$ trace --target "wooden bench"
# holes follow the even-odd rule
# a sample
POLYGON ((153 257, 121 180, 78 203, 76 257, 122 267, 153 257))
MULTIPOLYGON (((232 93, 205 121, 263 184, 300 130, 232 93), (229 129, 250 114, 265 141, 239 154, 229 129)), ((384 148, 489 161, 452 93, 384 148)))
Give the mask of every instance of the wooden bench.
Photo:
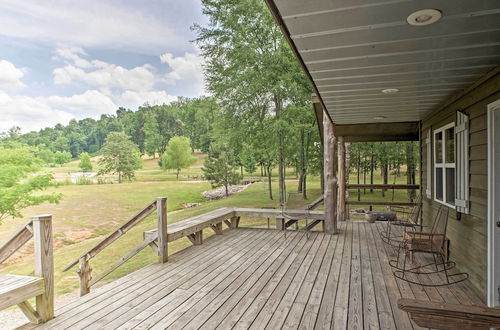
MULTIPOLYGON (((210 228, 218 235, 222 234, 222 224, 225 223, 230 228, 237 228, 239 224, 239 216, 235 216, 235 208, 221 208, 213 211, 189 218, 175 223, 168 226, 167 235, 167 242, 171 242, 181 238, 186 237, 195 245, 203 244, 203 237, 202 233, 203 229, 210 228)), ((155 239, 157 235, 157 229, 155 229, 144 232, 144 238, 151 240, 155 239)))
POLYGON ((490 308, 483 306, 477 306, 459 305, 416 300, 410 299, 400 299, 397 306, 402 310, 408 312, 411 318, 418 325, 425 328, 446 329, 474 330, 479 329, 500 329, 500 308, 490 308))
POLYGON ((8 275, 0 275, 0 310, 17 305, 31 322, 36 324, 48 321, 54 317, 54 279, 53 275, 54 271, 53 258, 51 215, 44 215, 32 218, 10 237, 6 241, 0 248, 0 263, 5 261, 29 240, 34 236, 35 254, 35 276, 27 276, 7 274, 8 275), (36 297, 36 308, 35 310, 27 300, 36 297))

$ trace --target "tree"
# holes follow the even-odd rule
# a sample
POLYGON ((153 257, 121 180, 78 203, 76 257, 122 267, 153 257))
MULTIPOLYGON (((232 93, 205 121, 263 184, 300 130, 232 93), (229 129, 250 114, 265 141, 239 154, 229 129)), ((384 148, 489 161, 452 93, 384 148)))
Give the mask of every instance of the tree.
POLYGON ((130 180, 134 177, 135 171, 142 167, 142 161, 138 147, 132 142, 130 140, 128 136, 121 132, 111 132, 107 137, 101 149, 102 158, 100 159, 98 163, 100 167, 98 174, 102 174, 109 173, 118 174, 118 179, 119 183, 122 183, 124 177, 130 180))
POLYGON ((42 160, 46 164, 53 164, 55 160, 55 156, 53 152, 50 150, 45 148, 40 150, 37 153, 37 157, 42 160))
POLYGON ((197 33, 197 42, 206 61, 204 71, 208 89, 220 103, 225 111, 233 114, 234 120, 249 120, 258 121, 266 117, 274 118, 276 129, 273 137, 276 141, 280 202, 284 203, 286 198, 285 175, 285 140, 283 114, 285 106, 291 102, 305 104, 310 100, 311 88, 283 35, 262 0, 202 0, 203 13, 209 17, 208 26, 195 25, 194 29, 197 33))
POLYGON ((71 161, 72 157, 70 153, 66 151, 60 152, 62 151, 56 151, 54 155, 54 159, 57 164, 62 165, 67 163, 71 161))
POLYGON ((196 158, 191 155, 190 139, 186 137, 180 136, 173 136, 168 143, 166 151, 162 157, 161 161, 161 165, 162 169, 167 170, 172 169, 176 170, 176 178, 178 179, 181 169, 187 168, 195 162, 196 162, 196 158))
POLYGON ((159 133, 158 123, 155 116, 153 111, 150 111, 145 118, 145 122, 143 127, 144 137, 145 135, 144 146, 145 152, 150 156, 156 157, 156 153, 161 150, 162 137, 159 133))
POLYGON ((93 168, 92 164, 91 163, 90 155, 86 152, 84 152, 79 155, 79 159, 80 161, 78 165, 82 172, 91 172, 93 168))
POLYGON ((209 153, 209 156, 205 159, 203 168, 202 169, 205 178, 210 181, 213 188, 224 186, 226 198, 229 195, 229 186, 238 183, 242 176, 237 171, 237 167, 229 152, 224 148, 214 149, 209 153))
POLYGON ((22 217, 21 210, 29 206, 37 205, 47 201, 51 203, 57 203, 61 198, 61 194, 51 193, 44 194, 40 192, 55 184, 51 174, 34 175, 40 168, 41 161, 34 156, 33 149, 23 146, 18 146, 14 148, 5 148, 0 146, 0 223, 7 217, 22 217))

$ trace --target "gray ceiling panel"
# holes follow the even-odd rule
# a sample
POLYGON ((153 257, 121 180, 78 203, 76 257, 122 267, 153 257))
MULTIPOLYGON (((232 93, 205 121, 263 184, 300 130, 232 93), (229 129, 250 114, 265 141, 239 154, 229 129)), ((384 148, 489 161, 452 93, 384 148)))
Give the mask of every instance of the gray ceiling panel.
POLYGON ((352 0, 273 0, 299 54, 311 76, 332 119, 339 124, 367 123, 381 121, 401 122, 422 120, 430 111, 437 108, 453 95, 468 87, 486 73, 500 64, 500 0, 352 0), (427 8, 439 9, 442 13, 441 19, 428 26, 412 26, 405 21, 412 12, 427 8), (386 88, 398 88, 399 92, 392 94, 381 93, 386 88), (384 115, 386 120, 373 119, 384 115))

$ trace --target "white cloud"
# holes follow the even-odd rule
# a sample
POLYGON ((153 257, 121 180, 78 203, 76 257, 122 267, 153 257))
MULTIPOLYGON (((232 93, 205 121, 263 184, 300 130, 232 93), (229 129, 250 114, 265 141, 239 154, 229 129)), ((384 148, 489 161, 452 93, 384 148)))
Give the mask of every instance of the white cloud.
MULTIPOLYGON (((133 6, 120 2, 94 0, 76 1, 55 0, 48 2, 42 2, 26 0, 3 0, 0 4, 0 20, 2 24, 1 34, 8 37, 37 40, 43 42, 62 43, 78 45, 85 47, 108 47, 125 49, 138 52, 154 54, 162 49, 166 44, 187 46, 188 37, 168 25, 168 21, 147 14, 133 6)), ((168 4, 159 4, 159 6, 171 6, 168 4)), ((139 6, 148 6, 141 2, 139 6)))
POLYGON ((0 92, 0 115, 3 119, 0 122, 0 132, 5 131, 14 126, 20 126, 24 132, 52 126, 58 123, 66 124, 73 118, 80 119, 91 117, 97 118, 104 113, 110 114, 115 112, 118 107, 114 103, 110 98, 95 90, 90 90, 81 94, 77 94, 66 97, 59 96, 39 97, 17 96, 10 96, 4 92, 0 92))
POLYGON ((44 99, 47 104, 55 108, 63 109, 79 117, 95 117, 105 113, 110 114, 114 113, 118 107, 109 97, 96 90, 89 90, 81 94, 78 94, 67 97, 55 96, 50 96, 44 99))
POLYGON ((21 78, 24 76, 24 72, 20 69, 15 67, 11 62, 4 60, 0 60, 0 88, 9 88, 7 89, 20 88, 25 87, 24 83, 21 82, 21 78))
POLYGON ((194 90, 200 94, 204 93, 204 84, 202 64, 203 64, 203 58, 197 54, 186 52, 184 56, 174 57, 174 55, 170 53, 166 53, 160 56, 161 63, 165 63, 173 70, 165 75, 164 81, 169 84, 175 84, 181 81, 185 84, 189 84, 194 90))
POLYGON ((20 126, 24 132, 41 129, 41 127, 52 126, 58 123, 67 124, 74 116, 64 111, 52 108, 46 103, 44 99, 38 98, 33 98, 24 96, 20 97, 12 97, 3 92, 0 92, 0 114, 2 118, 0 122, 0 132, 6 131, 13 126, 20 126))
POLYGON ((151 105, 157 105, 168 104, 177 100, 177 97, 168 94, 164 91, 155 91, 143 92, 125 91, 121 96, 121 101, 128 107, 136 108, 147 103, 151 105))

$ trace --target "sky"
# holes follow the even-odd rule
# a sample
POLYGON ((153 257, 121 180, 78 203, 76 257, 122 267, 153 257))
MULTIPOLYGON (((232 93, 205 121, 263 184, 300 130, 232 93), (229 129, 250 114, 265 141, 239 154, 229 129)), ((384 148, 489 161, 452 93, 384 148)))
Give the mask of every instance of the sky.
POLYGON ((180 96, 195 97, 205 94, 202 67, 203 60, 195 44, 191 42, 196 37, 190 28, 194 23, 205 24, 207 19, 202 15, 200 0, 88 0, 82 1, 60 0, 43 1, 33 0, 1 0, 0 5, 0 133, 14 126, 20 126, 23 133, 52 126, 58 123, 67 124, 71 119, 98 118, 103 114, 113 114, 119 106, 135 109, 146 102, 150 104, 168 104, 180 96))

